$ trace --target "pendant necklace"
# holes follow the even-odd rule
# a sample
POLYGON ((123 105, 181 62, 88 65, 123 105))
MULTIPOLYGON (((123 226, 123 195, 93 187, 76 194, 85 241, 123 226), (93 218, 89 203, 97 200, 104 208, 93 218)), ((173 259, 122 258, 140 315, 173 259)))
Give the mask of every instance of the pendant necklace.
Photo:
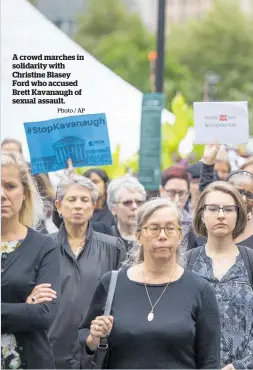
POLYGON ((153 306, 149 293, 148 292, 148 291, 145 279, 144 271, 144 267, 143 269, 143 274, 144 284, 146 291, 149 302, 150 302, 151 310, 147 317, 147 319, 149 322, 153 320, 154 318, 154 309, 162 297, 166 290, 168 286, 171 281, 173 276, 176 269, 177 268, 174 268, 169 280, 162 292, 158 299, 157 300, 153 306))

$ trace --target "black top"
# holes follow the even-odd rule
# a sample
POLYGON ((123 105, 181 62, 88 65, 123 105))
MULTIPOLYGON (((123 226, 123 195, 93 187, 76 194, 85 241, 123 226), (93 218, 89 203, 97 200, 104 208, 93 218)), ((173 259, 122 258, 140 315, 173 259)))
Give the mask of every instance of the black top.
POLYGON ((123 244, 124 244, 126 252, 129 252, 133 246, 134 246, 135 242, 134 240, 128 240, 122 237, 118 229, 117 225, 114 225, 110 228, 111 230, 112 235, 121 239, 123 244))
MULTIPOLYGON (((240 242, 240 244, 244 246, 252 249, 253 251, 253 235, 250 236, 250 237, 240 242)), ((238 242, 237 244, 239 244, 238 242)))
POLYGON ((93 224, 93 222, 97 222, 102 223, 108 227, 110 227, 115 224, 115 219, 110 210, 108 209, 107 205, 104 205, 104 207, 100 209, 95 209, 91 220, 93 224))
POLYGON ((10 253, 2 253, 1 296, 1 326, 2 334, 7 333, 11 333, 15 335, 22 362, 22 368, 37 369, 50 369, 55 368, 52 352, 46 332, 50 326, 56 314, 60 297, 60 275, 59 248, 56 247, 56 243, 48 236, 39 233, 29 228, 28 233, 25 239, 16 250, 10 253), (53 288, 57 293, 57 299, 49 303, 33 304, 27 304, 26 300, 35 286, 43 283, 51 283, 53 288))
MULTIPOLYGON (((114 318, 114 323, 110 338, 110 349, 107 368, 112 369, 171 369, 218 369, 220 365, 220 321, 217 303, 213 290, 205 280, 186 270, 180 279, 170 284, 155 308, 153 321, 149 322, 147 317, 151 309, 145 288, 143 283, 138 283, 130 280, 127 275, 127 268, 123 268, 119 273, 112 309, 112 314, 114 318)), ((95 317, 103 314, 111 273, 106 273, 100 281, 95 292, 87 315, 79 329, 79 339, 81 344, 85 345, 86 339, 89 334, 90 323, 95 317)), ((167 284, 153 285, 147 285, 151 300, 154 304, 167 284)))
MULTIPOLYGON (((55 360, 56 368, 61 369, 80 369, 81 349, 77 336, 78 328, 85 314, 87 313, 92 296, 98 281, 106 272, 118 269, 123 259, 125 259, 125 251, 119 239, 112 236, 98 233, 93 230, 90 223, 86 235, 86 243, 82 252, 76 258, 69 245, 65 225, 62 224, 58 233, 50 235, 58 241, 61 257, 61 299, 58 314, 49 331, 49 336, 53 351, 55 360)), ((84 353, 82 357, 83 362, 85 360, 86 354, 84 353)))
MULTIPOLYGON (((103 233, 109 235, 113 235, 113 233, 111 229, 111 224, 110 220, 106 223, 104 223, 100 221, 95 221, 92 219, 91 221, 93 230, 99 232, 99 233, 103 233), (110 225, 109 227, 107 224, 108 222, 110 225)), ((53 210, 52 219, 53 222, 58 229, 59 229, 61 225, 63 222, 63 218, 60 218, 59 215, 58 211, 54 208, 53 210)), ((43 229, 39 232, 48 233, 42 222, 40 229, 42 228, 43 229)), ((98 215, 98 214, 99 213, 95 214, 98 215)), ((113 215, 109 216, 110 217, 113 215)))

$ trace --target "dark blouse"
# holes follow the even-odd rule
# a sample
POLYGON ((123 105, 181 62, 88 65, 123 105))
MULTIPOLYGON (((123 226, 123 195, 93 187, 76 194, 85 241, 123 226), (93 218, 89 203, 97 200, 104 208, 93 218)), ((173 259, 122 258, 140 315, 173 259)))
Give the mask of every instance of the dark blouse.
POLYGON ((2 334, 13 334, 16 339, 18 352, 21 359, 21 368, 26 369, 50 369, 55 368, 52 350, 46 332, 49 328, 57 312, 58 302, 60 299, 60 258, 59 249, 54 241, 48 236, 39 233, 29 228, 28 233, 26 237, 18 247, 11 253, 2 253, 1 260, 1 330, 2 334), (50 283, 52 287, 57 293, 57 299, 50 302, 38 304, 29 304, 25 302, 35 286, 43 283, 50 283))
MULTIPOLYGON (((112 309, 112 314, 115 318, 110 338, 110 349, 107 369, 114 369, 196 369, 219 369, 220 322, 217 304, 214 293, 209 284, 189 271, 185 271, 180 279, 169 284, 167 289, 155 308, 153 321, 149 322, 147 317, 151 309, 144 284, 132 281, 127 277, 127 268, 123 268, 119 273, 112 309)), ((87 315, 79 329, 79 342, 84 346, 89 333, 90 323, 97 316, 103 315, 111 273, 106 273, 100 281, 95 292, 87 315)), ((166 284, 152 285, 148 284, 147 288, 153 303, 158 299, 166 284)))

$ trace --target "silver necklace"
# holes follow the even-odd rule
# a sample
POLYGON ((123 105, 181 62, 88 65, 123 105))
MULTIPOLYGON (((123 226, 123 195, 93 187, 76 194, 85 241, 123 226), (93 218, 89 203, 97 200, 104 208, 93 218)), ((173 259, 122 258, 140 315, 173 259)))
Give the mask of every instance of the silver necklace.
POLYGON ((147 317, 147 319, 149 322, 153 320, 154 318, 154 309, 162 297, 166 290, 169 284, 170 283, 173 276, 176 268, 173 271, 168 282, 163 290, 161 294, 157 300, 154 305, 153 305, 147 288, 145 279, 144 268, 143 269, 143 274, 144 284, 146 291, 149 302, 150 302, 151 310, 147 317))

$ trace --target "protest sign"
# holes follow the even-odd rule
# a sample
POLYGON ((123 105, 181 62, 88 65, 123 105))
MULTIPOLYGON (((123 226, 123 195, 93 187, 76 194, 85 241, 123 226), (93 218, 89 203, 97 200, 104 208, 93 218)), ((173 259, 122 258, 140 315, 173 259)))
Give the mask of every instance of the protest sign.
POLYGON ((73 167, 107 165, 112 163, 111 153, 106 118, 104 113, 99 114, 95 114, 72 116, 36 122, 28 122, 24 123, 25 130, 31 159, 31 165, 33 174, 51 172, 66 168, 68 158, 72 158, 73 167))
POLYGON ((247 102, 196 102, 193 104, 194 110, 195 144, 211 144, 216 141, 220 144, 238 144, 247 143, 249 138, 249 128, 248 109, 247 102))
POLYGON ((151 93, 143 95, 142 107, 141 130, 140 151, 139 178, 141 182, 147 190, 158 190, 160 185, 161 151, 161 117, 164 101, 164 95, 161 93, 151 93))

